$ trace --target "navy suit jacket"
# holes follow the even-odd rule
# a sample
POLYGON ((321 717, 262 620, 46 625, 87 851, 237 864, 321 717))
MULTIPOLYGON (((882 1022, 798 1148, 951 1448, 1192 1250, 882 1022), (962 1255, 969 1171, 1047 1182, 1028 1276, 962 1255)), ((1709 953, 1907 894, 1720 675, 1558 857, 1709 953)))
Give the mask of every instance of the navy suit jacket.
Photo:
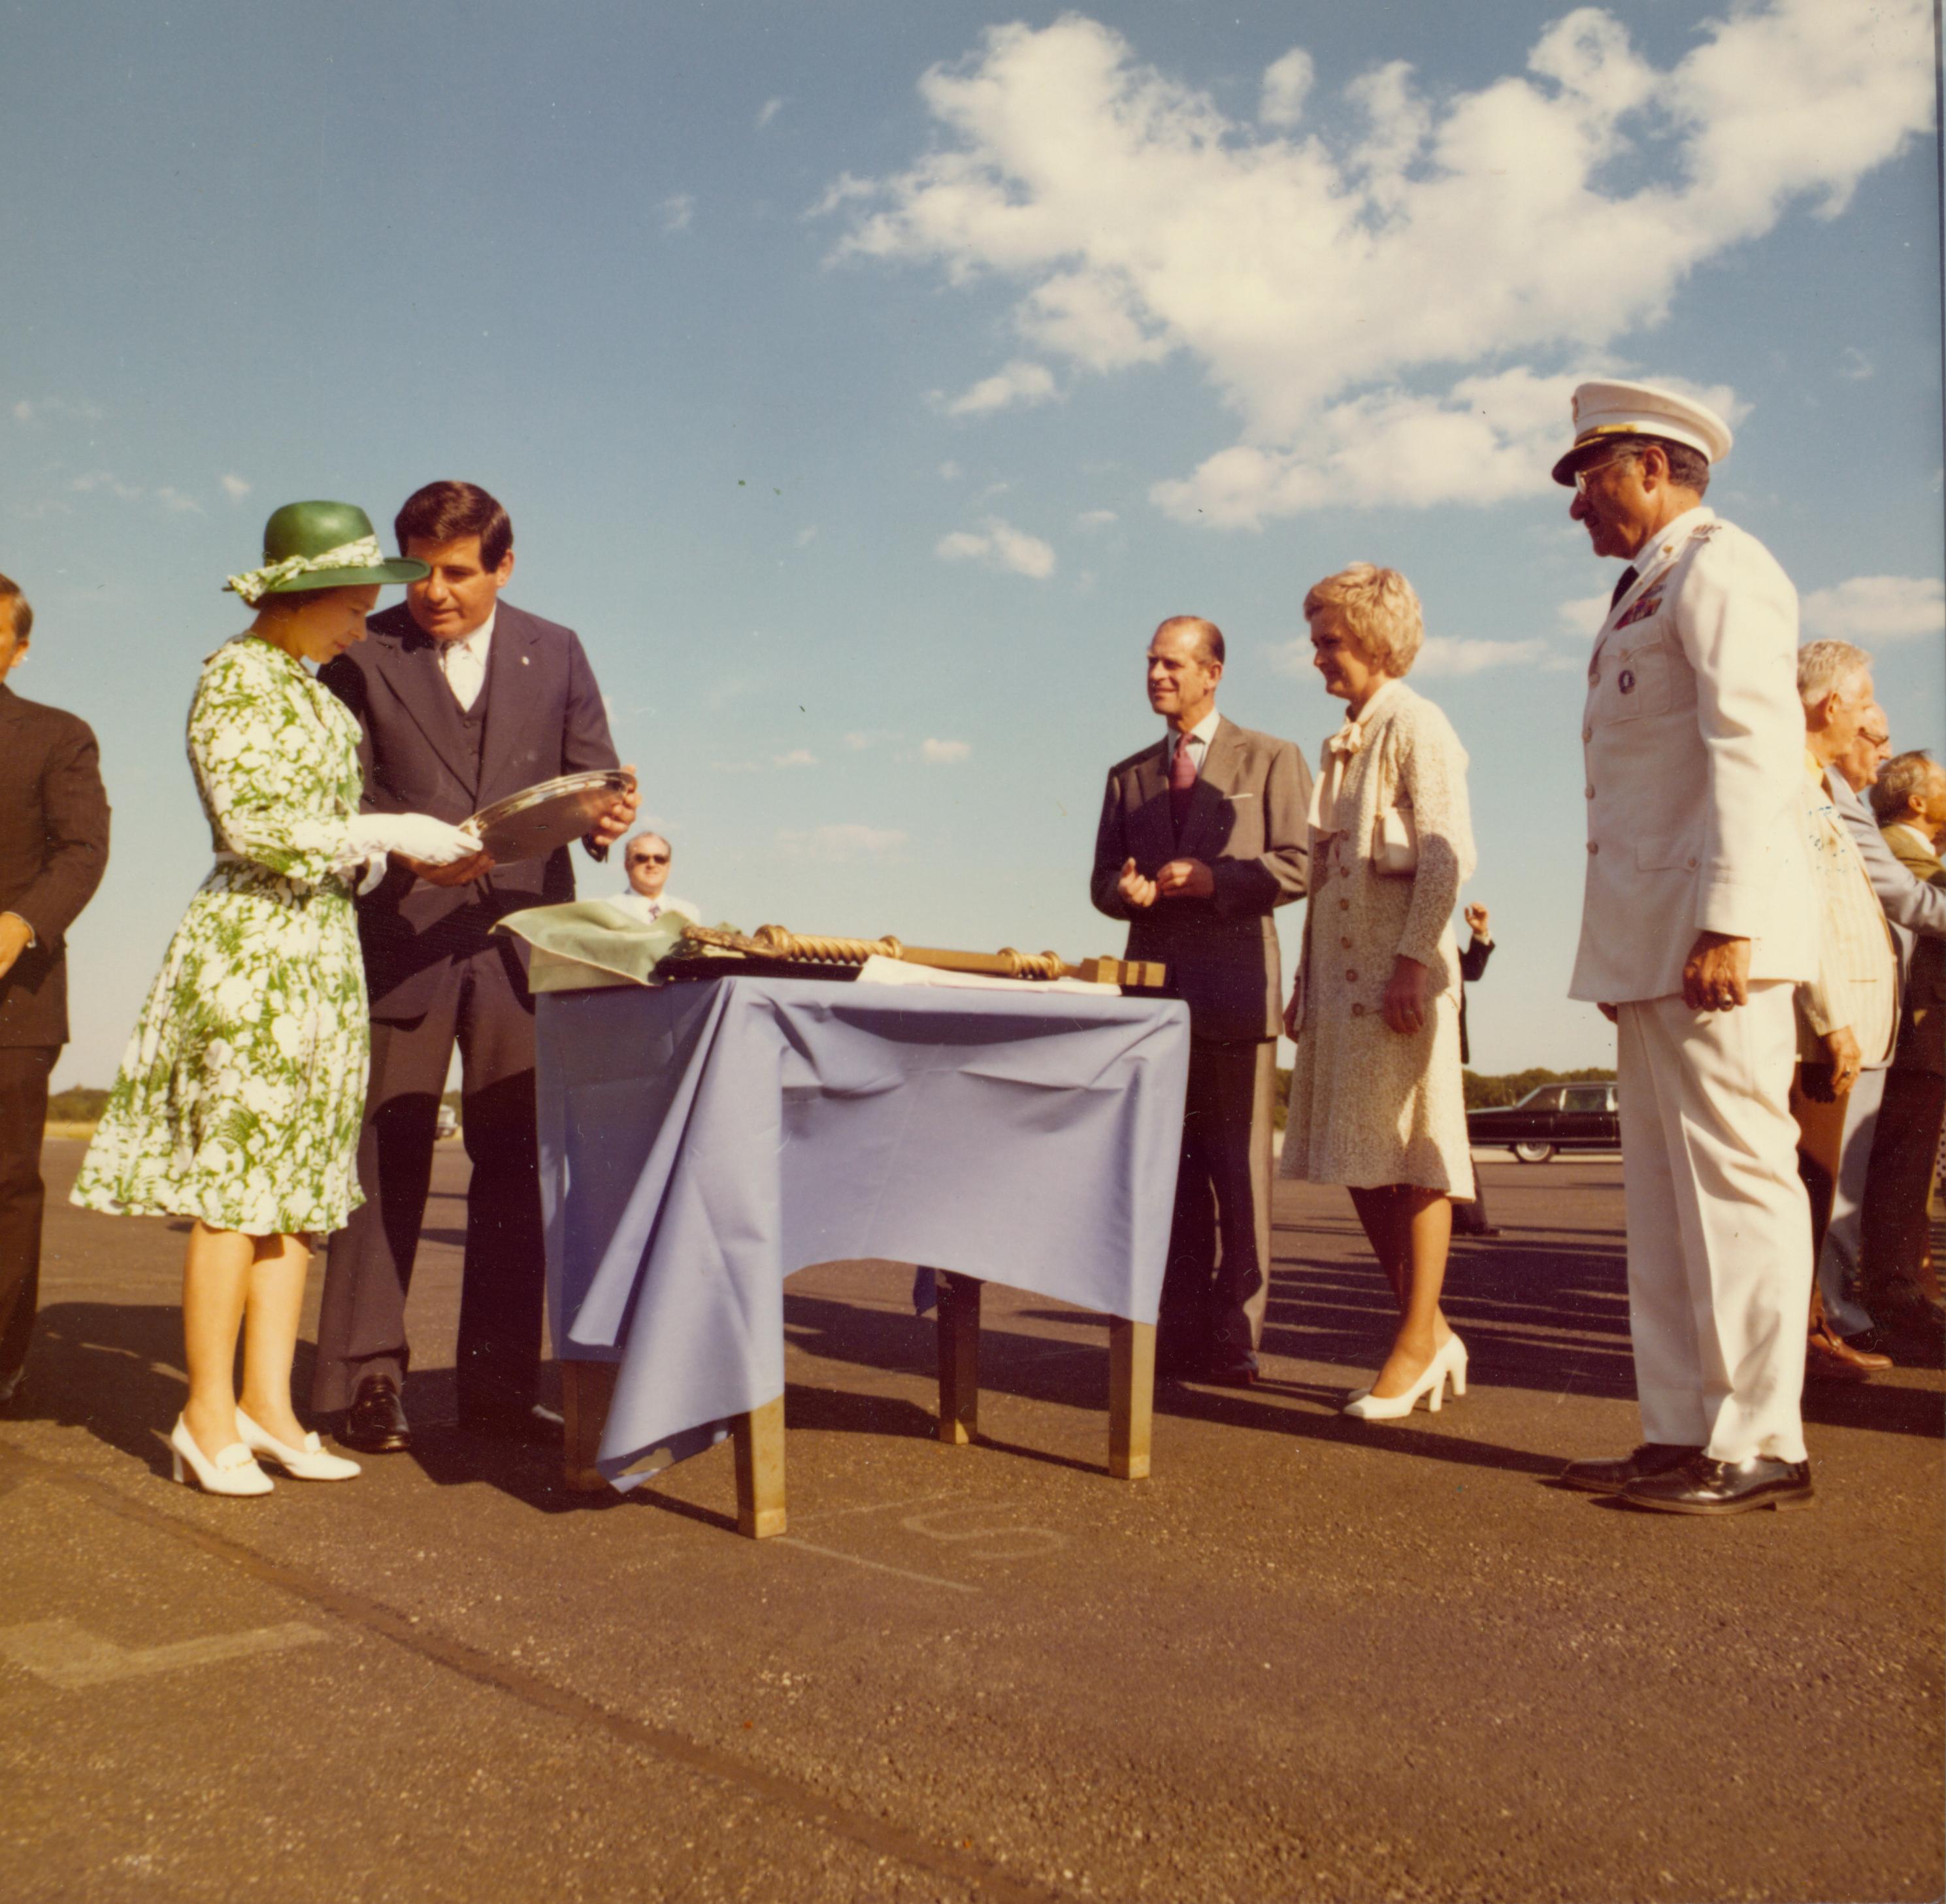
MULTIPOLYGON (((560 775, 618 765, 601 696, 582 647, 574 632, 500 601, 489 656, 484 732, 477 776, 465 738, 463 718, 438 662, 435 648, 402 603, 370 619, 368 639, 326 665, 319 675, 360 721, 365 811, 425 813, 456 824, 491 803, 560 775)), ((358 900, 360 927, 373 1014, 390 1021, 418 1017, 431 1004, 442 964, 487 946, 493 924, 509 912, 572 900, 575 882, 567 848, 541 858, 495 866, 483 878, 459 887, 433 887, 394 864, 374 890, 358 900)))
POLYGON ((110 810, 99 773, 96 737, 85 722, 65 711, 23 699, 0 684, 0 912, 11 912, 29 923, 36 938, 0 980, 0 1047, 58 1047, 68 1039, 64 933, 100 883, 108 855, 110 810))

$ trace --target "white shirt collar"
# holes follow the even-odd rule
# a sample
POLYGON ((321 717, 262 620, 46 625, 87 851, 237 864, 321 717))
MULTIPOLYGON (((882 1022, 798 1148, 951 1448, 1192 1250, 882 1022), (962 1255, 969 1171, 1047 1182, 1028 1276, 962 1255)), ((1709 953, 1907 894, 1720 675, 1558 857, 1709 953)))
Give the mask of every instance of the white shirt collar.
POLYGON ((1210 713, 1190 730, 1186 736, 1178 736, 1173 729, 1169 730, 1167 736, 1169 743, 1168 759, 1172 764, 1175 758, 1176 748, 1184 738, 1199 742, 1202 753, 1206 755, 1221 720, 1220 714, 1213 708, 1210 713))
POLYGON ((1666 524, 1660 532, 1647 539, 1630 562, 1640 575, 1673 557, 1695 528, 1716 520, 1714 511, 1705 505, 1699 505, 1666 524))
POLYGON ((470 634, 463 634, 456 641, 443 641, 438 645, 441 663, 455 648, 462 648, 477 660, 485 661, 487 650, 493 644, 493 624, 500 619, 500 606, 497 602, 486 611, 486 619, 470 634))
POLYGON ((1883 829, 1885 832, 1901 832, 1908 835, 1926 854, 1935 857, 1939 856, 1938 850, 1929 837, 1915 827, 1905 822, 1894 822, 1883 829))

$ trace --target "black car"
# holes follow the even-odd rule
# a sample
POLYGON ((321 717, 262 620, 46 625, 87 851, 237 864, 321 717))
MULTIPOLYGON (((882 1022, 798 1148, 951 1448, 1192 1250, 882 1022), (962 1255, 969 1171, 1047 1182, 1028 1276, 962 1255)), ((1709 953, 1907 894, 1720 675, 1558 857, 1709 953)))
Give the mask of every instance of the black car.
POLYGON ((1520 1162, 1543 1163, 1558 1149, 1618 1149, 1620 1143, 1616 1085, 1598 1083, 1546 1085, 1534 1089, 1515 1106, 1469 1111, 1468 1116, 1469 1141, 1475 1146, 1509 1148, 1520 1162))

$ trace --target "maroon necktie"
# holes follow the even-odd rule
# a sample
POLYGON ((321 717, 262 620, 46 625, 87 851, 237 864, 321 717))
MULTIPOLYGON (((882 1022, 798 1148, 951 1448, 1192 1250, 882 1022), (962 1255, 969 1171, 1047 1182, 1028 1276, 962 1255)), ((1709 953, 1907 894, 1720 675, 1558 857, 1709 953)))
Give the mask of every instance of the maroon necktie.
POLYGON ((1169 799, 1172 822, 1179 836, 1188 814, 1192 793, 1197 776, 1196 763, 1191 751, 1190 736, 1183 734, 1176 742, 1169 781, 1169 799))

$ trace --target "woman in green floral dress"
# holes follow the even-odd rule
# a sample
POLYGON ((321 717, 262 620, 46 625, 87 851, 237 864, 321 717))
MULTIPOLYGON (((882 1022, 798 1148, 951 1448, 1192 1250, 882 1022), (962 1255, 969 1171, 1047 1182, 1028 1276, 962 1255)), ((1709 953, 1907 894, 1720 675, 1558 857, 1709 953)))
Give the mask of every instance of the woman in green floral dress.
POLYGON ((113 1091, 72 1193, 76 1204, 106 1212, 191 1217, 183 1288, 189 1398, 170 1437, 178 1480, 187 1465, 206 1490, 233 1495, 269 1491, 257 1454, 304 1478, 348 1479, 357 1465, 326 1453, 294 1417, 289 1386, 312 1239, 341 1227, 361 1198, 354 1168, 365 1094, 369 1035, 366 994, 351 896, 360 877, 394 848, 445 863, 476 850, 471 836, 425 815, 361 816, 357 723, 308 671, 361 639, 381 583, 417 579, 424 565, 383 558, 364 512, 344 504, 305 503, 279 510, 265 528, 265 566, 228 582, 258 609, 255 624, 207 659, 189 715, 187 748, 218 856, 173 939, 131 1038, 113 1091), (246 1340, 242 1403, 233 1384, 239 1326, 246 1340))

